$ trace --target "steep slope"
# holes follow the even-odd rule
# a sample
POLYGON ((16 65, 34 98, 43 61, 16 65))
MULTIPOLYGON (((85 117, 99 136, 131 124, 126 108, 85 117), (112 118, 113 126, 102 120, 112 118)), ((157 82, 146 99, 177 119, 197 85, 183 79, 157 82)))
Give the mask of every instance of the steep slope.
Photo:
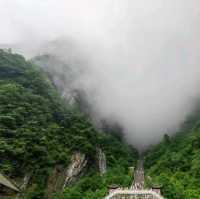
POLYGON ((135 164, 137 157, 137 152, 131 147, 126 144, 119 137, 107 132, 98 132, 91 123, 89 118, 81 112, 77 103, 71 105, 67 104, 65 100, 61 98, 59 93, 52 84, 45 73, 38 67, 26 60, 20 55, 11 53, 4 50, 0 50, 0 172, 8 176, 15 181, 22 191, 18 198, 34 199, 57 198, 77 198, 102 198, 106 193, 106 188, 108 184, 116 183, 127 186, 131 182, 131 178, 128 174, 128 167, 135 164), (100 175, 98 168, 98 157, 97 152, 100 148, 105 154, 107 161, 107 170, 106 174, 100 175), (70 177, 69 173, 75 174, 70 177), (78 172, 76 168, 81 168, 78 172))
POLYGON ((196 199, 200 198, 200 128, 199 126, 200 116, 199 112, 197 108, 194 114, 187 120, 183 126, 182 131, 172 138, 170 138, 165 134, 163 141, 159 145, 155 146, 147 152, 145 160, 145 164, 147 180, 147 184, 162 185, 162 192, 164 196, 168 199, 196 199))

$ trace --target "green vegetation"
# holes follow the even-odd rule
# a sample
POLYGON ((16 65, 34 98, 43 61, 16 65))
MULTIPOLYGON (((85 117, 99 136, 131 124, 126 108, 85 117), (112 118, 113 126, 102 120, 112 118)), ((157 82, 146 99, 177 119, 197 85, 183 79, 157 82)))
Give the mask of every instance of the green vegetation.
POLYGON ((169 136, 165 135, 163 141, 158 145, 153 147, 147 152, 145 160, 146 175, 151 177, 147 177, 147 185, 158 184, 163 186, 162 191, 163 195, 168 199, 196 199, 200 198, 200 137, 199 118, 200 114, 196 110, 195 114, 188 119, 183 126, 182 131, 172 138, 169 138, 169 136))
POLYGON ((106 186, 113 183, 127 186, 132 181, 128 173, 128 167, 134 165, 137 157, 136 151, 124 143, 122 139, 110 133, 101 132, 97 132, 92 125, 89 118, 84 115, 79 109, 77 103, 72 106, 66 104, 64 100, 60 98, 59 93, 54 87, 46 75, 41 69, 30 62, 26 61, 22 56, 1 50, 0 51, 0 158, 0 172, 20 181, 27 173, 32 174, 31 183, 30 181, 26 195, 26 199, 43 199, 47 198, 47 184, 48 178, 56 164, 65 167, 69 164, 71 156, 74 151, 79 151, 85 154, 89 161, 88 172, 80 180, 72 186, 66 189, 63 194, 59 192, 55 194, 55 198, 72 199, 101 198, 106 192, 106 186), (96 168, 96 147, 101 147, 106 154, 108 165, 108 172, 103 176, 99 175, 96 168))
POLYGON ((64 199, 83 199, 81 198, 88 199, 102 199, 107 193, 107 186, 111 184, 116 184, 120 185, 124 187, 128 187, 130 184, 132 179, 124 168, 119 166, 120 167, 112 168, 103 176, 101 176, 95 173, 91 172, 88 176, 84 177, 74 186, 67 188, 63 194, 59 194, 55 196, 55 198, 64 199))
POLYGON ((136 165, 135 158, 137 155, 136 151, 131 150, 131 148, 127 146, 121 144, 121 143, 117 138, 113 138, 113 136, 107 135, 101 136, 99 143, 101 147, 106 153, 107 158, 108 170, 103 176, 91 169, 87 176, 84 176, 78 183, 71 187, 67 188, 63 194, 59 194, 54 197, 57 199, 102 199, 106 194, 108 185, 116 184, 122 187, 129 187, 133 179, 129 172, 128 166, 132 165, 136 165))
MULTIPOLYGON (((58 168, 66 168, 70 162, 71 156, 76 151, 86 154, 89 163, 86 172, 78 181, 66 188, 63 192, 57 189, 50 197, 54 199, 102 199, 107 192, 107 185, 116 184, 125 187, 130 185, 132 178, 129 173, 128 167, 136 165, 137 155, 136 150, 124 143, 120 128, 116 127, 111 127, 105 123, 105 128, 100 132, 95 129, 92 125, 89 118, 82 112, 81 106, 83 102, 78 101, 73 105, 68 104, 61 98, 59 93, 46 74, 41 68, 26 60, 20 55, 0 50, 0 173, 3 173, 21 183, 26 173, 32 176, 25 194, 25 199, 45 199, 49 196, 47 183, 55 166, 61 166, 58 168), (108 171, 102 176, 99 174, 96 163, 96 149, 99 147, 106 153, 108 171)), ((145 155, 146 185, 162 185, 162 194, 168 199, 200 199, 200 110, 198 105, 194 113, 183 125, 181 131, 171 138, 166 134, 161 143, 148 150, 145 155)))

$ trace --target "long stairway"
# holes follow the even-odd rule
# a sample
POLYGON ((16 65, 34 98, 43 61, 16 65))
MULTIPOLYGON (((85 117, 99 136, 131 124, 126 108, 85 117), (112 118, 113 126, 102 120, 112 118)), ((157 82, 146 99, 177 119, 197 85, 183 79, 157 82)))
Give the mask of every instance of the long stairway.
POLYGON ((132 184, 130 188, 132 190, 140 190, 144 188, 144 172, 143 163, 143 159, 140 159, 138 162, 137 167, 134 173, 134 179, 132 184))
POLYGON ((148 189, 144 189, 144 172, 143 163, 143 159, 141 158, 138 162, 137 167, 134 173, 134 180, 130 188, 125 190, 126 189, 119 189, 112 192, 104 199, 164 199, 162 196, 157 193, 153 191, 148 189))

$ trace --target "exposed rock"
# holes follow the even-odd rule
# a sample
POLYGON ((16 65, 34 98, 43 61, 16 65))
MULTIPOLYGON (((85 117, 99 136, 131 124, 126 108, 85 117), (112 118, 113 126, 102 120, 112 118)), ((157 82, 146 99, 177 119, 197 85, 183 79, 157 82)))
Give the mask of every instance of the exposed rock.
POLYGON ((78 152, 77 152, 73 154, 71 158, 71 163, 67 166, 69 167, 64 167, 60 165, 56 165, 53 170, 51 174, 48 179, 47 188, 47 198, 52 198, 53 193, 60 191, 61 191, 66 187, 71 184, 77 181, 82 174, 83 174, 85 169, 87 165, 87 160, 85 155, 78 152))
POLYGON ((26 189, 30 181, 32 174, 33 173, 28 173, 24 176, 23 183, 20 188, 21 191, 22 189, 22 191, 26 189))
POLYGON ((63 187, 63 189, 67 186, 76 181, 80 176, 83 172, 83 171, 85 168, 87 164, 87 160, 85 154, 82 154, 78 152, 74 154, 71 159, 71 163, 68 168, 65 174, 65 179, 63 187))
POLYGON ((0 197, 1 199, 5 199, 14 198, 16 195, 20 190, 19 189, 16 185, 13 180, 9 179, 2 174, 0 172, 0 197))
POLYGON ((106 173, 107 167, 106 160, 106 156, 104 152, 103 153, 102 149, 98 148, 97 150, 97 154, 98 168, 101 175, 104 175, 102 174, 106 173))
POLYGON ((16 199, 23 198, 24 196, 24 192, 25 192, 30 181, 32 176, 32 175, 31 171, 30 173, 26 173, 23 179, 22 183, 20 187, 20 192, 17 194, 16 199))

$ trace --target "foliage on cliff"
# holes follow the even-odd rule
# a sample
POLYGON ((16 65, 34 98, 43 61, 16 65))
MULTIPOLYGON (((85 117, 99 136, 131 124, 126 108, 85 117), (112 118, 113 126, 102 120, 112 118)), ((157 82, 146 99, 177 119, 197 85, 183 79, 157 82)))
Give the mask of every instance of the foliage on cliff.
POLYGON ((91 123, 89 118, 81 112, 76 104, 72 106, 68 105, 61 97, 46 75, 41 69, 25 59, 20 55, 2 50, 0 50, 0 171, 12 178, 17 179, 22 179, 26 173, 33 174, 30 182, 27 197, 37 199, 46 198, 46 191, 47 181, 50 174, 55 165, 63 165, 65 168, 69 163, 71 155, 74 151, 79 151, 87 156, 90 163, 87 176, 82 179, 78 184, 73 186, 70 191, 66 191, 62 197, 67 198, 75 198, 66 194, 67 192, 72 193, 74 188, 80 195, 85 194, 85 198, 93 198, 86 195, 96 191, 98 198, 98 191, 105 193, 105 189, 108 184, 113 182, 122 183, 126 183, 115 179, 119 177, 115 172, 109 180, 103 180, 109 177, 117 168, 121 167, 123 171, 121 175, 127 176, 127 167, 135 163, 136 157, 136 152, 113 135, 102 132, 97 132, 91 123), (113 171, 109 171, 105 178, 99 176, 95 166, 96 150, 97 147, 101 147, 105 152, 108 158, 108 162, 109 168, 113 171), (99 182, 104 181, 100 186, 95 185, 99 178, 99 182))
POLYGON ((151 178, 147 177, 148 184, 158 184, 162 185, 162 192, 164 196, 168 199, 196 199, 200 198, 200 125, 199 127, 200 115, 197 107, 194 115, 190 116, 183 126, 182 132, 177 133, 177 135, 171 138, 165 134, 163 141, 158 145, 153 147, 146 155, 145 161, 145 165, 147 172, 147 176, 150 176, 151 178))

